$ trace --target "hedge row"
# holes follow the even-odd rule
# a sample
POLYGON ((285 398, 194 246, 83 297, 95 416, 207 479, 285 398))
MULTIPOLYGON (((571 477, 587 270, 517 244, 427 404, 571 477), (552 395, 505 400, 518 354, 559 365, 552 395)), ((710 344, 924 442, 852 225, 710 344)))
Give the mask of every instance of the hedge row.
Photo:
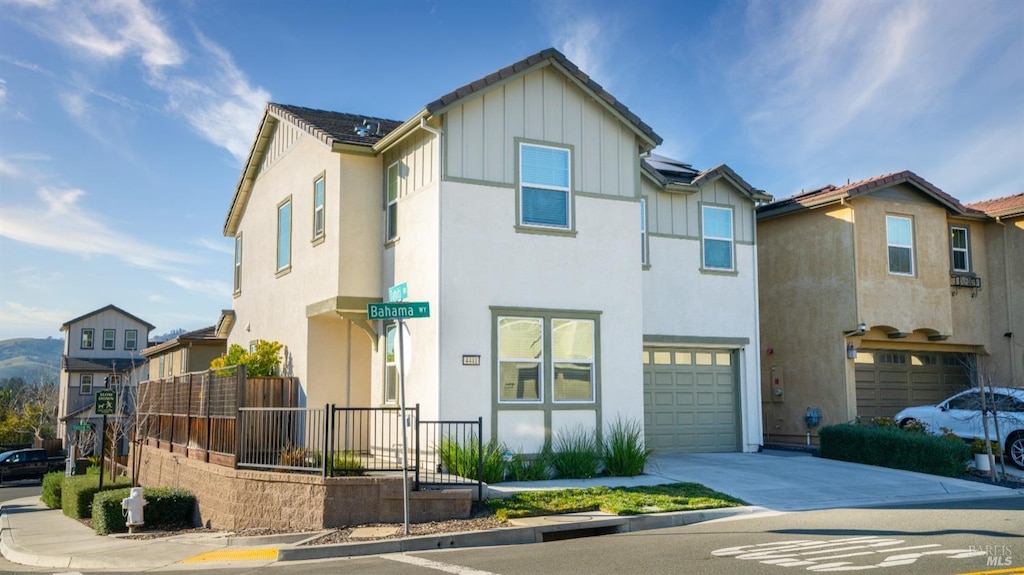
POLYGON ((61 506, 65 515, 77 519, 91 518, 92 507, 94 496, 101 491, 107 491, 130 486, 130 479, 126 477, 118 477, 113 481, 108 481, 104 483, 102 490, 98 487, 98 475, 78 475, 64 478, 61 488, 61 506))
POLYGON ((64 472, 57 471, 45 474, 42 481, 41 501, 51 509, 59 509, 62 505, 62 487, 65 476, 64 472))
POLYGON ((839 424, 822 428, 819 433, 821 457, 958 478, 965 472, 970 455, 970 447, 960 439, 905 431, 895 427, 852 424, 839 424))
MULTIPOLYGON (((187 491, 174 488, 155 488, 143 490, 143 496, 147 503, 144 507, 145 526, 172 529, 192 526, 195 503, 195 497, 187 491)), ((97 534, 102 535, 127 531, 125 512, 121 505, 123 499, 129 496, 130 488, 123 488, 96 494, 92 506, 93 527, 97 534)))

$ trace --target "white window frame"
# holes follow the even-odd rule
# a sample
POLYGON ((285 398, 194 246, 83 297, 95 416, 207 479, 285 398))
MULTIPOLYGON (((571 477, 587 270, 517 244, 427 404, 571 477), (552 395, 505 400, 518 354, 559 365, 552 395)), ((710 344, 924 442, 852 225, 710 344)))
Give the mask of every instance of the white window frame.
POLYGON ((134 329, 125 329, 124 350, 136 350, 138 346, 138 330, 134 329))
POLYGON ((394 405, 398 403, 398 399, 400 382, 400 374, 398 368, 398 351, 397 347, 398 327, 396 323, 391 323, 385 330, 385 342, 384 351, 385 363, 382 398, 385 405, 394 405), (389 357, 388 350, 388 338, 391 337, 391 352, 389 357), (389 379, 393 376, 394 378, 393 386, 389 385, 389 379))
POLYGON ((80 348, 91 350, 95 348, 95 328, 84 328, 81 330, 80 343, 80 348))
POLYGON ((551 388, 551 402, 559 404, 573 403, 580 404, 593 404, 596 400, 595 378, 596 360, 596 332, 597 326, 595 320, 553 317, 547 322, 546 329, 550 332, 552 349, 550 366, 551 388), (570 322, 589 323, 591 332, 591 347, 589 359, 558 359, 555 350, 557 346, 555 322, 570 322), (558 399, 556 387, 558 382, 556 375, 556 364, 588 364, 590 377, 590 399, 558 399))
POLYGON ((103 340, 101 346, 103 350, 116 350, 116 330, 114 329, 106 328, 102 330, 102 334, 103 340), (109 336, 109 345, 108 342, 108 334, 109 336))
POLYGON ((649 255, 647 229, 647 205, 646 198, 640 198, 640 216, 641 256, 641 263, 644 265, 649 265, 649 255))
POLYGON ((398 208, 400 169, 399 171, 400 162, 396 161, 388 166, 386 173, 385 192, 385 243, 398 239, 398 208))
POLYGON ((160 355, 158 363, 158 368, 159 378, 163 378, 165 375, 165 355, 160 355))
POLYGON ((234 280, 233 293, 236 295, 240 294, 242 287, 242 260, 243 238, 242 234, 240 231, 235 237, 234 264, 234 280))
POLYGON ((290 195, 289 197, 277 205, 277 241, 275 246, 277 271, 280 274, 291 269, 293 220, 292 205, 292 199, 290 195), (287 226, 287 234, 282 233, 282 224, 286 222, 287 226), (282 249, 284 245, 282 239, 286 240, 286 250, 282 249), (287 219, 283 216, 285 209, 287 209, 287 219))
POLYGON ((498 387, 496 391, 499 404, 543 404, 545 396, 545 385, 544 376, 546 372, 545 365, 545 335, 547 323, 543 317, 533 317, 526 315, 522 316, 498 316, 496 329, 497 345, 496 361, 497 373, 496 379, 498 387), (501 326, 503 320, 536 322, 540 325, 540 352, 537 358, 501 357, 501 326), (515 364, 524 363, 537 364, 537 370, 538 378, 536 399, 505 399, 502 395, 501 368, 503 363, 511 363, 515 364))
POLYGON ((180 369, 179 373, 183 374, 188 372, 187 367, 187 349, 181 349, 179 353, 180 353, 180 369))
POLYGON ((716 271, 736 271, 735 250, 735 221, 733 208, 728 206, 708 205, 701 205, 702 263, 702 269, 716 271), (730 236, 726 237, 710 235, 707 231, 705 224, 707 213, 713 210, 725 212, 729 215, 730 236), (728 267, 709 265, 708 258, 707 242, 709 241, 724 242, 728 243, 730 260, 728 267))
POLYGON ((914 238, 913 219, 908 216, 902 216, 891 214, 886 214, 886 242, 887 268, 890 275, 911 276, 915 275, 914 238), (905 221, 909 225, 910 233, 910 244, 907 245, 898 243, 894 243, 889 240, 890 232, 890 222, 895 222, 897 221, 905 221), (891 256, 891 248, 900 249, 907 249, 910 255, 909 260, 910 268, 909 272, 893 270, 893 262, 891 256))
POLYGON ((970 247, 970 232, 968 226, 951 226, 950 230, 951 268, 953 272, 962 273, 969 273, 971 270, 970 247), (964 243, 963 247, 956 247, 956 231, 962 231, 964 243), (956 255, 962 252, 964 264, 963 267, 956 267, 956 255))
POLYGON ((325 208, 326 200, 325 175, 322 174, 314 180, 313 189, 313 241, 319 240, 325 238, 325 208))
POLYGON ((574 200, 572 192, 572 150, 568 148, 524 142, 519 142, 518 169, 519 169, 518 200, 519 225, 526 227, 556 230, 573 230, 573 204, 574 200), (563 187, 554 185, 527 181, 523 175, 523 152, 526 148, 549 149, 564 152, 566 160, 567 185, 563 187), (565 192, 565 225, 558 225, 539 222, 526 222, 524 205, 526 192, 525 188, 550 191, 565 192))
POLYGON ((93 386, 93 374, 80 374, 79 395, 91 395, 93 386))

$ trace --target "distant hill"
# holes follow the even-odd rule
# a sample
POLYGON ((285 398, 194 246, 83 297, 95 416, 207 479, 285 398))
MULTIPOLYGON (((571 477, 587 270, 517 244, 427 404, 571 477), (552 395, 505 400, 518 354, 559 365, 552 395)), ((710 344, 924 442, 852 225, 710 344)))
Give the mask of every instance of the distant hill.
POLYGON ((63 339, 48 338, 44 339, 32 338, 15 338, 0 341, 0 379, 19 377, 30 383, 37 381, 58 381, 63 345, 63 339))

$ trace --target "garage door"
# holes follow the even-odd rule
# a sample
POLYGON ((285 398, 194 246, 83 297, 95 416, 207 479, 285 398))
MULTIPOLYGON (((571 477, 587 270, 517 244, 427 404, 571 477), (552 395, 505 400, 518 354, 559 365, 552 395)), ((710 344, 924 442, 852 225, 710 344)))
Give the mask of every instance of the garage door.
POLYGON ((945 353, 928 353, 881 350, 859 350, 855 362, 857 413, 861 418, 891 417, 904 407, 936 404, 949 396, 966 388, 970 383, 963 354, 945 353))
POLYGON ((648 446, 660 451, 710 452, 739 450, 738 398, 733 353, 727 350, 678 349, 649 348, 644 350, 644 417, 645 441, 648 446))

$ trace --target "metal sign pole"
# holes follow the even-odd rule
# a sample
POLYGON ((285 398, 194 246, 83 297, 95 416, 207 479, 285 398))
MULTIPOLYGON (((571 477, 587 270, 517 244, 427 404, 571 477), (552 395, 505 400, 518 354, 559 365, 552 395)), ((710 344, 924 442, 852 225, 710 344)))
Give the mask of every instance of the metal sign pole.
POLYGON ((400 399, 400 412, 402 423, 402 457, 403 479, 403 500, 404 532, 405 536, 410 536, 409 490, 408 479, 408 425, 406 413, 405 384, 405 375, 404 366, 405 360, 403 343, 404 339, 404 320, 398 319, 398 364, 400 399))
POLYGON ((101 448, 100 459, 99 482, 98 487, 101 491, 103 487, 103 477, 105 469, 104 460, 105 433, 107 425, 107 416, 105 413, 102 417, 101 437, 100 448, 101 448))

